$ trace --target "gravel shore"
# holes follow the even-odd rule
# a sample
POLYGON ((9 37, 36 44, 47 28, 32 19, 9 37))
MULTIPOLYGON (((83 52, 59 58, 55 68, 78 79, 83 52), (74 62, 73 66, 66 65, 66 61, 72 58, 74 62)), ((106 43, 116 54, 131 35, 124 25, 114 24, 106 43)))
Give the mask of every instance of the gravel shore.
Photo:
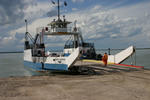
POLYGON ((123 71, 115 73, 111 73, 102 75, 71 75, 59 74, 61 75, 55 74, 47 76, 39 76, 21 77, 17 77, 1 78, 0 81, 0 100, 150 100, 150 70, 141 70, 137 71, 132 71, 126 72, 128 71, 123 71))

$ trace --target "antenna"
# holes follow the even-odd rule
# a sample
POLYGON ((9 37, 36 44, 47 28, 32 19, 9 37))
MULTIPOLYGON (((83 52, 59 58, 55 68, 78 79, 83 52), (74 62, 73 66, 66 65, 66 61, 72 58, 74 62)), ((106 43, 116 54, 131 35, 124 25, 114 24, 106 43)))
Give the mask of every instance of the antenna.
POLYGON ((60 18, 60 9, 59 0, 58 1, 58 21, 60 18))
POLYGON ((25 18, 26 28, 25 39, 25 41, 28 41, 28 36, 27 38, 28 31, 27 24, 28 24, 26 19, 25 18))
MULTIPOLYGON (((58 3, 57 1, 58 4, 57 3, 58 10, 58 20, 60 20, 60 1, 58 0, 58 3)), ((67 6, 67 2, 65 0, 64 2, 64 6, 67 6)), ((53 0, 51 0, 54 5, 56 4, 53 0)))
POLYGON ((26 19, 25 18, 26 28, 26 34, 28 32, 27 25, 28 24, 26 19))
POLYGON ((74 26, 76 27, 77 20, 74 21, 74 26))

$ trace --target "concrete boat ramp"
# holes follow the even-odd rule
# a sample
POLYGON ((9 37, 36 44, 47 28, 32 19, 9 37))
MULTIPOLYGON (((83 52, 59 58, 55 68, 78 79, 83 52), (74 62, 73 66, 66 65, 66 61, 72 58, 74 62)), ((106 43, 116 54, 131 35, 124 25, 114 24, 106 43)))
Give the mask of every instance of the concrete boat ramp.
POLYGON ((108 65, 106 66, 103 65, 102 61, 86 60, 80 60, 82 61, 78 61, 74 64, 73 68, 74 66, 74 70, 75 68, 77 73, 78 71, 78 74, 86 74, 84 75, 88 74, 91 75, 89 74, 94 75, 94 74, 97 75, 102 75, 111 73, 120 72, 124 72, 137 71, 142 70, 144 69, 140 67, 140 68, 135 67, 137 66, 129 66, 131 65, 125 66, 121 64, 120 65, 108 63, 108 65))

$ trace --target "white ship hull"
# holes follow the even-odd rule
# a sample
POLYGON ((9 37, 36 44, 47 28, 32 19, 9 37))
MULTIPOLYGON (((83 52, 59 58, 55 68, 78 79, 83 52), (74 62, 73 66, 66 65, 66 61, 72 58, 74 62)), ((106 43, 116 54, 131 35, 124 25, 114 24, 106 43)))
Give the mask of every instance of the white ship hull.
POLYGON ((32 57, 32 54, 31 49, 25 50, 24 51, 24 65, 27 66, 28 66, 36 70, 68 70, 69 66, 70 68, 74 62, 78 59, 80 51, 79 48, 77 48, 73 50, 75 51, 70 54, 71 55, 66 56, 52 57, 53 56, 41 57, 32 57))

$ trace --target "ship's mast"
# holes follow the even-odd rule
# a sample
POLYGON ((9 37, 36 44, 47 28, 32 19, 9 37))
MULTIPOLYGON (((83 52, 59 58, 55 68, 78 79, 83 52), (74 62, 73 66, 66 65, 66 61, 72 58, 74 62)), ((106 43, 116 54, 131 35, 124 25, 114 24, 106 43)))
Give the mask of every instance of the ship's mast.
MULTIPOLYGON (((57 9, 58 13, 57 12, 58 16, 57 14, 58 18, 58 21, 62 20, 60 18, 60 0, 56 0, 58 1, 56 2, 52 0, 51 1, 53 2, 51 3, 55 5, 56 4, 57 5, 57 9)), ((65 0, 64 2, 64 6, 67 6, 67 2, 65 0)))
POLYGON ((26 41, 28 41, 27 35, 28 33, 28 28, 27 27, 28 23, 26 19, 25 18, 26 27, 25 40, 26 41))
POLYGON ((58 20, 60 20, 60 9, 59 0, 58 1, 58 20))

